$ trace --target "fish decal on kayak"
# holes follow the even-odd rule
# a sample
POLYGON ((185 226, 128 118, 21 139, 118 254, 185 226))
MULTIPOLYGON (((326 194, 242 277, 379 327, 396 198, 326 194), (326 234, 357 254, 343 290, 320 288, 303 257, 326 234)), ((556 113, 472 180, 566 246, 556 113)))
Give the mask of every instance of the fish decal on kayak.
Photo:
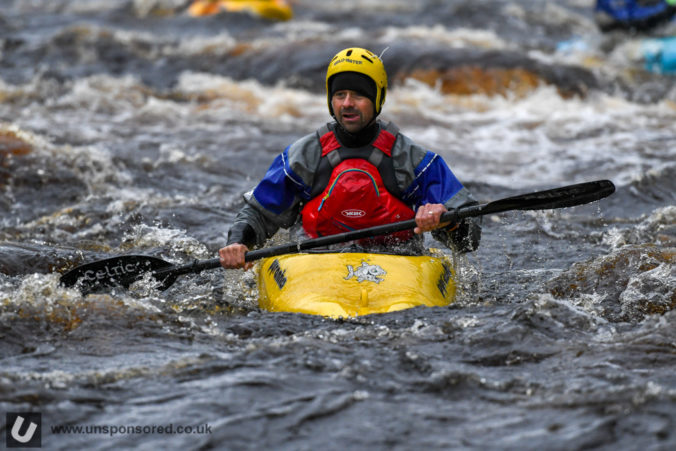
POLYGON ((361 265, 354 269, 352 265, 347 265, 348 274, 343 280, 348 280, 352 278, 352 277, 356 277, 358 282, 368 281, 376 283, 380 283, 383 279, 379 277, 388 274, 383 268, 378 265, 369 265, 366 261, 362 261, 361 265))

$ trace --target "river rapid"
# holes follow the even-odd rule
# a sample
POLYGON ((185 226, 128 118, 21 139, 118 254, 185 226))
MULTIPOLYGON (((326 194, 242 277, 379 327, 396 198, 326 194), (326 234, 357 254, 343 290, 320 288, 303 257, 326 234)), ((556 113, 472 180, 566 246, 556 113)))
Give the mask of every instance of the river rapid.
MULTIPOLYGON (((291 22, 274 22, 240 13, 191 18, 181 0, 4 0, 0 5, 0 406, 4 413, 41 413, 41 445, 47 449, 274 449, 278 450, 533 449, 675 449, 676 441, 676 77, 646 72, 641 63, 641 35, 600 33, 593 20, 592 0, 536 1, 298 0, 291 22), (382 54, 391 82, 382 117, 396 122, 405 134, 441 155, 481 203, 523 193, 600 179, 612 179, 618 191, 607 199, 573 208, 485 216, 480 250, 458 257, 458 301, 446 308, 425 308, 340 320, 259 310, 253 272, 214 270, 180 277, 168 291, 156 291, 150 281, 86 296, 58 284, 60 274, 82 263, 125 253, 155 255, 176 264, 215 257, 242 202, 241 195, 254 185, 285 146, 329 120, 323 88, 325 68, 331 56, 347 46, 362 46, 382 54), (177 433, 181 426, 192 426, 192 433, 177 433)), ((282 231, 269 244, 288 242, 282 231)), ((0 431, 11 433, 3 412, 0 431)))

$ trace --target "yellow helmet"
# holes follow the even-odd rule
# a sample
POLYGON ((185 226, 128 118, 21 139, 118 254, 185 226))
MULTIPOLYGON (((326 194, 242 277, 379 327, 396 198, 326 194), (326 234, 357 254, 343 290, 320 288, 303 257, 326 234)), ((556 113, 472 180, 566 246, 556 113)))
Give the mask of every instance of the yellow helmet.
POLYGON ((379 57, 370 51, 362 48, 352 47, 343 50, 337 53, 330 62, 327 70, 326 79, 326 87, 328 102, 328 107, 331 115, 334 115, 331 103, 331 85, 330 81, 332 77, 340 73, 347 72, 355 72, 364 75, 370 79, 375 83, 376 93, 374 101, 375 112, 377 116, 381 111, 385 99, 387 88, 387 74, 383 63, 379 57))

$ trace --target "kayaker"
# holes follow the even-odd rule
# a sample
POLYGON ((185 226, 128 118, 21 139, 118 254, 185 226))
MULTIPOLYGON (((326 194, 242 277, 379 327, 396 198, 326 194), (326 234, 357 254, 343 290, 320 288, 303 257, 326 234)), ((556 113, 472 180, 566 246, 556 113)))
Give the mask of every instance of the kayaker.
POLYGON ((477 203, 470 193, 458 180, 440 156, 423 148, 401 133, 395 125, 379 120, 387 90, 387 74, 381 59, 370 51, 360 48, 347 48, 336 54, 329 64, 326 75, 327 103, 333 121, 290 145, 276 158, 259 184, 244 196, 245 204, 236 217, 228 235, 227 245, 218 251, 224 268, 249 268, 253 265, 244 261, 245 253, 252 247, 261 245, 281 228, 302 227, 303 233, 312 237, 323 236, 414 218, 417 225, 414 231, 417 236, 407 232, 367 243, 372 246, 390 247, 403 242, 407 244, 416 243, 422 248, 422 233, 431 231, 437 240, 459 252, 474 251, 479 245, 481 230, 478 218, 467 218, 456 224, 440 224, 440 215, 447 210, 477 203))

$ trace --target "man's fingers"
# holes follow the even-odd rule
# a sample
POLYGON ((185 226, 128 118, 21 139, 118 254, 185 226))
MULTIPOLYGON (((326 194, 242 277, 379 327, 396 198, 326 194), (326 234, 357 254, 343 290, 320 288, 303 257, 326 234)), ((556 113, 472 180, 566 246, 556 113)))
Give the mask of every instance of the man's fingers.
POLYGON ((245 262, 245 255, 247 250, 247 247, 241 244, 231 244, 219 250, 219 259, 222 266, 227 269, 241 268, 249 269, 254 265, 249 262, 245 262))
POLYGON ((425 204, 418 208, 415 219, 417 227, 414 229, 414 233, 418 234, 433 230, 439 227, 441 215, 448 210, 441 204, 425 204))

